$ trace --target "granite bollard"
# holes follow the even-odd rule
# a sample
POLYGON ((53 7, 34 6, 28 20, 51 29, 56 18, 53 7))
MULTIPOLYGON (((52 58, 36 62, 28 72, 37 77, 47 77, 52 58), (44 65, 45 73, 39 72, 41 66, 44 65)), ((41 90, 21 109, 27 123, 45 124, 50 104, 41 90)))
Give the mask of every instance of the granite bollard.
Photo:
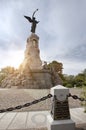
POLYGON ((47 124, 48 130, 75 130, 75 123, 71 120, 70 115, 69 106, 68 101, 69 89, 61 85, 58 85, 52 88, 51 89, 51 93, 53 96, 52 103, 52 107, 51 114, 47 116, 47 124))

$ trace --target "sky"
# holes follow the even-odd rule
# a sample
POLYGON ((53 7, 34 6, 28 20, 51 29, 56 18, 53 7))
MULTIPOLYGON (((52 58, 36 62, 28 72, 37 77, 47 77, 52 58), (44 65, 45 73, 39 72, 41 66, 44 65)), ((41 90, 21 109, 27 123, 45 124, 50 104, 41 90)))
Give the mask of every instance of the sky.
POLYGON ((36 30, 36 34, 40 37, 39 41, 40 55, 42 61, 45 61, 50 62, 54 60, 63 63, 63 72, 64 74, 75 75, 83 71, 86 67, 86 0, 0 0, 0 68, 6 67, 7 66, 11 66, 18 67, 22 62, 24 58, 24 53, 26 46, 26 41, 28 37, 29 37, 31 33, 30 31, 31 25, 24 17, 24 15, 26 15, 32 17, 33 12, 38 8, 38 12, 36 12, 35 16, 38 21, 40 21, 37 26, 36 30))

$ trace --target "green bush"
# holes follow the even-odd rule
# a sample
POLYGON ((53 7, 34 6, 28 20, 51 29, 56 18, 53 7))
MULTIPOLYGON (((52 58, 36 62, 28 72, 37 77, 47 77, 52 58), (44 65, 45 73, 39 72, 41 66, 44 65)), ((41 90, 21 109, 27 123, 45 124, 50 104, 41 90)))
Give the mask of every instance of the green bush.
POLYGON ((72 84, 67 84, 66 87, 71 88, 73 87, 72 84))
POLYGON ((6 74, 1 74, 0 72, 0 85, 3 79, 4 80, 6 76, 6 74))

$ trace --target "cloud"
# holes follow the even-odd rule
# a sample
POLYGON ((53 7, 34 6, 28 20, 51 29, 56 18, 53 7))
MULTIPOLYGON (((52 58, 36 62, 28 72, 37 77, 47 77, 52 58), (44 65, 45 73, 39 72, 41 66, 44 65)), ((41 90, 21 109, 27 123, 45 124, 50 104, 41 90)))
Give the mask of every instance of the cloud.
POLYGON ((75 71, 78 72, 84 69, 86 61, 86 40, 85 36, 86 32, 86 19, 85 15, 86 9, 86 1, 84 0, 64 0, 46 0, 40 1, 42 0, 36 0, 36 3, 32 0, 4 0, 0 0, 0 56, 0 62, 2 57, 4 60, 3 63, 0 63, 0 67, 2 67, 6 65, 10 62, 4 58, 9 59, 10 59, 10 54, 13 56, 16 51, 17 55, 19 50, 20 53, 21 49, 24 53, 27 38, 30 34, 30 30, 31 24, 22 16, 27 15, 31 17, 34 10, 38 8, 39 8, 39 10, 35 15, 37 20, 41 21, 38 25, 36 30, 37 34, 40 38, 39 44, 41 56, 42 60, 48 60, 46 61, 57 60, 63 62, 64 66, 64 72, 71 73, 75 73, 75 71), (71 64, 71 63, 72 63, 76 64, 75 65, 74 69, 71 64), (80 65, 78 69, 78 71, 76 63, 80 65), (67 66, 70 65, 69 67, 67 66))
POLYGON ((83 71, 84 69, 82 68, 86 68, 86 62, 81 63, 83 62, 76 62, 78 61, 73 62, 73 60, 62 60, 63 62, 63 69, 64 67, 63 72, 65 74, 75 75, 83 71), (70 72, 70 70, 71 70, 71 71, 70 72))
POLYGON ((70 49, 70 53, 69 51, 65 56, 65 58, 68 58, 68 60, 74 60, 80 62, 86 62, 86 42, 85 45, 84 43, 82 47, 82 45, 78 45, 78 46, 71 50, 70 49))

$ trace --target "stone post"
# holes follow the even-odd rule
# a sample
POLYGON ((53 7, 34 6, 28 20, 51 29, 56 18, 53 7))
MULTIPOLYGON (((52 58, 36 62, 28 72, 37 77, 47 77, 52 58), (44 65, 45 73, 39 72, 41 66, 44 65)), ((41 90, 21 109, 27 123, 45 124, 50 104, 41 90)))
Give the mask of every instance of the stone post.
POLYGON ((56 86, 52 88, 51 89, 51 93, 53 96, 52 103, 52 107, 51 114, 47 116, 47 124, 48 130, 75 130, 75 124, 70 118, 69 106, 68 101, 69 89, 63 86, 59 85, 56 86))

